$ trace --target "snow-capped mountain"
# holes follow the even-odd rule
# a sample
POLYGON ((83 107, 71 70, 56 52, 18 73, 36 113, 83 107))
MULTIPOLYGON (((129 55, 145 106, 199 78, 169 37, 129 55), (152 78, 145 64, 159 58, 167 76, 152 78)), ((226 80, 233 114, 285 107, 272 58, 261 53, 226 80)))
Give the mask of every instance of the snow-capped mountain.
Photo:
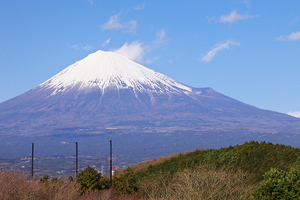
POLYGON ((156 92, 160 93, 173 92, 191 92, 192 88, 179 83, 172 79, 160 73, 156 72, 130 60, 123 56, 112 52, 105 52, 100 50, 75 63, 65 69, 39 86, 53 90, 53 94, 60 92, 66 92, 75 87, 80 91, 84 90, 88 91, 92 88, 97 88, 102 92, 110 88, 118 90, 131 88, 135 92, 156 92))
MULTIPOLYGON (((194 135, 198 135, 210 133, 215 134, 234 132, 239 139, 246 137, 261 138, 272 136, 286 132, 292 141, 295 134, 298 138, 300 131, 300 119, 284 114, 260 109, 243 103, 219 93, 211 88, 195 88, 180 83, 160 73, 154 71, 132 61, 121 55, 111 52, 98 51, 89 55, 85 58, 69 66, 59 73, 31 90, 14 98, 0 104, 0 135, 44 135, 67 134, 71 135, 86 134, 114 134, 116 129, 119 134, 148 133, 179 134, 187 133, 194 135)), ((234 137, 229 134, 229 138, 234 137)))

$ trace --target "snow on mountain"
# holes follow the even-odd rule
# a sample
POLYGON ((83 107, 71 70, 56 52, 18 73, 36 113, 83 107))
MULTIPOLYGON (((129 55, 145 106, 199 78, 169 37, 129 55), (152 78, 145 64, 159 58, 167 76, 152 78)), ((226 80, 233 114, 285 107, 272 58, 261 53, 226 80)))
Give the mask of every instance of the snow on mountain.
MULTIPOLYGON (((115 150, 120 155, 131 155, 132 157, 143 158, 147 153, 156 157, 161 156, 161 152, 175 153, 188 151, 201 147, 213 148, 230 145, 252 140, 269 141, 299 146, 300 136, 300 119, 284 114, 260 109, 236 100, 220 93, 210 88, 199 88, 189 87, 161 74, 136 63, 117 53, 98 51, 89 55, 85 58, 69 66, 59 73, 36 87, 7 101, 0 103, 0 138, 18 138, 22 136, 32 136, 28 138, 22 138, 22 142, 31 140, 38 137, 53 143, 58 139, 62 141, 87 141, 88 148, 96 148, 105 146, 106 138, 112 139, 117 143, 115 150), (161 147, 160 152, 156 147, 161 147)), ((21 142, 13 143, 18 146, 13 150, 18 150, 21 142)))
POLYGON ((53 91, 52 95, 61 92, 65 92, 74 87, 78 87, 79 90, 85 90, 91 88, 97 87, 102 91, 103 91, 110 87, 115 87, 119 89, 133 88, 133 90, 146 91, 150 92, 153 91, 161 93, 166 92, 191 92, 192 88, 179 83, 172 79, 160 73, 156 72, 130 60, 127 58, 117 53, 111 52, 105 52, 100 50, 89 55, 85 58, 69 66, 59 73, 38 86, 39 87, 43 87, 54 90, 53 91))
POLYGON ((56 75, 29 91, 0 104, 0 134, 34 135, 69 134, 70 129, 72 134, 106 133, 107 128, 117 128, 122 134, 163 132, 174 133, 184 132, 193 133, 216 131, 234 132, 242 130, 246 132, 273 133, 283 132, 298 133, 300 129, 299 119, 283 114, 259 109, 226 96, 210 88, 195 88, 184 85, 160 73, 154 71, 134 62, 119 54, 111 52, 98 51, 89 55, 85 58, 69 66, 56 75))
POLYGON ((300 111, 295 111, 297 112, 288 112, 287 114, 297 118, 300 118, 300 111))

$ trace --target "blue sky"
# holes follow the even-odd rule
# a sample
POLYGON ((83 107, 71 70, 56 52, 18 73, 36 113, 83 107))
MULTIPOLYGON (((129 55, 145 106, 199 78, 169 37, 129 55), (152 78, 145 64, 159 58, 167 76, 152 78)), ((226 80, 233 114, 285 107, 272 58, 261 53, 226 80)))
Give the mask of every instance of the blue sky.
POLYGON ((116 51, 123 54, 147 67, 160 72, 184 84, 195 87, 211 87, 221 93, 251 105, 261 108, 285 113, 300 111, 300 7, 300 0, 278 1, 244 0, 197 0, 181 1, 177 0, 169 1, 153 0, 139 1, 129 0, 123 1, 115 0, 0 0, 0 103, 29 90, 51 77, 69 65, 100 49, 107 51, 116 51))

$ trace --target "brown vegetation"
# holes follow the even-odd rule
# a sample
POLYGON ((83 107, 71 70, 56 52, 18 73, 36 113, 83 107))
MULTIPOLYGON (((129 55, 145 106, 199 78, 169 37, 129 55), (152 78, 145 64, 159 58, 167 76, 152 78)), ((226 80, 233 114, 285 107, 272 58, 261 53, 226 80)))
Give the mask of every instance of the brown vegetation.
POLYGON ((195 169, 188 169, 183 171, 179 173, 171 180, 165 179, 162 175, 162 177, 152 181, 145 183, 141 186, 142 190, 145 194, 145 195, 151 199, 180 199, 191 200, 195 199, 199 200, 220 199, 226 200, 239 199, 246 199, 250 197, 256 187, 256 186, 247 183, 247 173, 240 171, 235 172, 218 169, 219 170, 212 170, 205 167, 199 167, 195 169))
POLYGON ((46 181, 37 181, 29 180, 27 176, 16 171, 0 171, 0 200, 30 200, 34 199, 53 200, 136 200, 140 199, 138 195, 118 195, 116 191, 112 190, 95 191, 81 196, 79 192, 79 186, 76 182, 60 180, 61 179, 54 179, 46 181))
POLYGON ((240 171, 238 172, 230 172, 223 170, 211 170, 204 167, 200 167, 196 169, 189 169, 177 174, 173 179, 166 179, 163 175, 155 179, 145 182, 140 186, 141 194, 126 195, 119 195, 115 190, 107 189, 109 190, 96 191, 82 195, 79 194, 79 187, 75 182, 65 181, 57 179, 54 179, 46 181, 36 181, 28 180, 28 176, 15 171, 0 172, 0 200, 27 200, 31 199, 58 200, 127 200, 150 199, 235 199, 245 199, 249 197, 255 187, 246 183, 247 174, 240 171))
POLYGON ((45 199, 60 200, 62 199, 67 200, 71 200, 75 199, 79 197, 78 188, 76 184, 72 182, 66 182, 61 180, 57 180, 49 182, 44 182, 27 180, 29 178, 25 175, 15 171, 8 171, 6 172, 0 172, 0 199, 5 200, 9 200, 20 199, 24 200, 31 199, 45 199))

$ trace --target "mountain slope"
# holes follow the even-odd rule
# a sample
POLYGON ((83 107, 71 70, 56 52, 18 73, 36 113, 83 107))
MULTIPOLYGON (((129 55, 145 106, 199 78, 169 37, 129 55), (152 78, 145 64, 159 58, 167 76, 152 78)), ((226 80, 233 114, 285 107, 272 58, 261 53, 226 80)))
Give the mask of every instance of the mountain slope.
POLYGON ((116 53, 98 51, 71 65, 53 77, 29 91, 14 98, 0 104, 0 135, 46 135, 70 133, 75 134, 97 134, 110 133, 117 129, 119 134, 123 134, 143 132, 148 133, 158 132, 169 133, 187 132, 198 134, 207 131, 225 132, 232 131, 241 131, 247 133, 276 133, 285 131, 294 134, 298 134, 300 129, 300 120, 285 114, 263 110, 243 103, 221 94, 210 88, 193 88, 180 83, 162 74, 149 69, 126 58, 116 53))

